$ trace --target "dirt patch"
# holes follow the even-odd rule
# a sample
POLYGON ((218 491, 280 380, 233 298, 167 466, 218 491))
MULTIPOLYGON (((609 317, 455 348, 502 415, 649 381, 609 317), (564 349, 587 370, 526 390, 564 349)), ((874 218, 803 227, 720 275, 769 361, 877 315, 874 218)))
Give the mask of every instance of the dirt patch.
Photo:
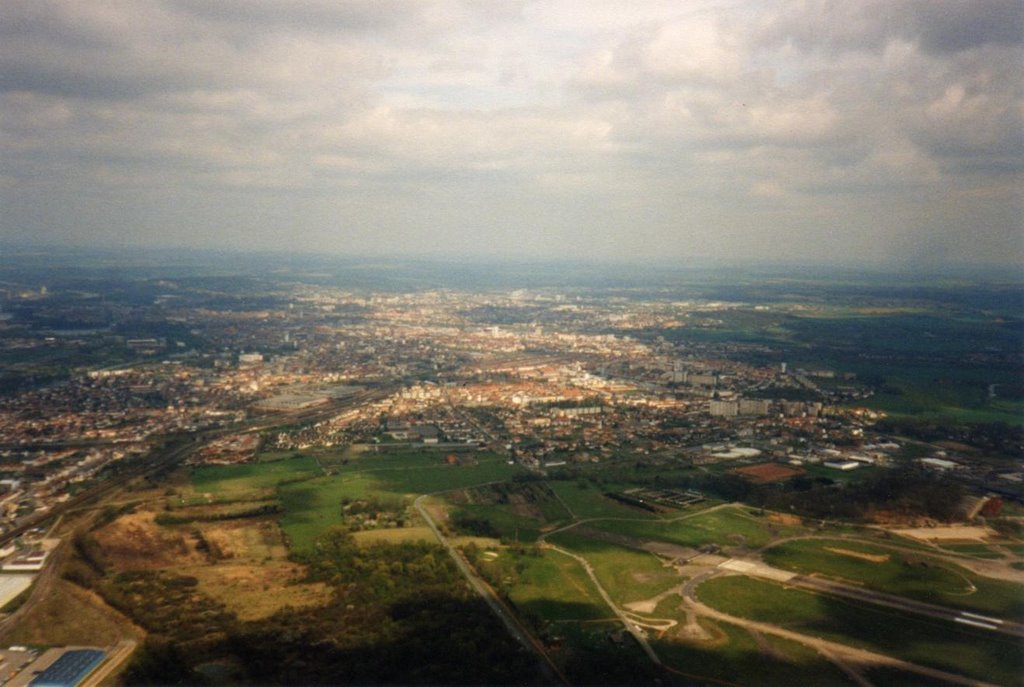
POLYGON ((647 541, 639 546, 643 550, 652 553, 660 557, 667 558, 671 560, 688 560, 697 556, 700 552, 696 549, 666 542, 656 541, 647 541))
POLYGON ((769 522, 789 526, 800 526, 803 520, 799 517, 794 515, 781 513, 771 513, 766 518, 769 522))
POLYGON ((206 557, 196 550, 193 542, 181 531, 162 527, 154 522, 155 513, 147 511, 141 511, 123 516, 96 531, 94 535, 106 557, 117 570, 149 570, 190 563, 199 563, 206 557))
POLYGON ((324 605, 331 598, 331 589, 323 583, 300 583, 305 575, 304 567, 285 561, 278 561, 261 564, 239 564, 229 563, 180 569, 181 574, 195 576, 199 581, 199 589, 223 604, 242 620, 258 620, 269 616, 287 606, 299 608, 324 605))
POLYGON ((243 521, 231 521, 204 525, 200 529, 215 560, 236 559, 259 561, 270 559, 283 559, 288 556, 279 527, 271 520, 256 520, 250 519, 243 521))
POLYGON ((437 541, 430 527, 411 527, 367 530, 351 533, 354 541, 362 545, 368 545, 382 542, 391 543, 422 542, 433 543, 437 541))
POLYGON ((544 520, 543 515, 538 507, 529 502, 514 502, 509 504, 509 509, 514 515, 539 520, 544 520))
POLYGON ((944 526, 940 527, 907 528, 891 530, 897 534, 921 540, 929 541, 933 540, 952 541, 960 540, 970 542, 983 541, 989 538, 997 538, 998 534, 990 528, 977 526, 944 526))
POLYGON ((687 644, 698 646, 702 648, 711 649, 727 645, 729 640, 728 635, 710 620, 699 620, 691 613, 687 613, 687 622, 678 624, 673 636, 687 644))
POLYGON ((728 472, 739 475, 752 482, 759 483, 767 483, 784 481, 799 475, 806 474, 802 468, 776 463, 762 463, 729 470, 728 472))
POLYGON ((826 551, 878 564, 884 563, 890 560, 889 554, 870 554, 843 548, 825 547, 826 551))
POLYGON ((19 618, 18 623, 0 636, 3 646, 14 644, 99 646, 112 645, 125 638, 140 639, 145 635, 145 631, 132 623, 129 619, 108 606, 96 594, 64 580, 55 580, 51 593, 34 605, 27 614, 19 618))

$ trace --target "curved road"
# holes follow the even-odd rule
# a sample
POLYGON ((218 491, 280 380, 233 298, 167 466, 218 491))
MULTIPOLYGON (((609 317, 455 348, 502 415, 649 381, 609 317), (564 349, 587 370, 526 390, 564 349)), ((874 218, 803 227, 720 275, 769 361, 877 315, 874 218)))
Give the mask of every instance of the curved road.
POLYGON ((960 675, 898 659, 887 655, 826 640, 785 629, 778 626, 727 614, 706 605, 697 599, 695 592, 697 587, 703 582, 721 572, 717 570, 696 576, 682 586, 684 603, 700 615, 742 627, 748 630, 776 636, 791 640, 812 648, 826 658, 833 654, 846 661, 873 666, 884 666, 955 684, 971 687, 997 687, 997 686, 960 675))
POLYGON ((644 652, 655 665, 662 666, 662 662, 653 650, 640 628, 624 614, 620 608, 615 604, 599 582, 592 567, 586 559, 578 555, 551 544, 544 543, 549 548, 574 559, 582 565, 604 601, 613 611, 641 647, 644 652))

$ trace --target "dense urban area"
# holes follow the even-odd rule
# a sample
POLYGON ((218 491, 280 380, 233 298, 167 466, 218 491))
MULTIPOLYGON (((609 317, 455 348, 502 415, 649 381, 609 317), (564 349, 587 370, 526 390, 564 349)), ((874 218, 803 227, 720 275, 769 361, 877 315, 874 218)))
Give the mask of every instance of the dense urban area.
POLYGON ((1024 628, 1024 352, 1019 283, 898 281, 877 275, 659 271, 634 276, 554 266, 459 273, 451 265, 381 265, 380 287, 368 266, 350 264, 225 271, 208 266, 140 265, 118 272, 96 256, 63 270, 33 255, 0 268, 0 642, 0 684, 363 684, 1021 684, 1024 628))

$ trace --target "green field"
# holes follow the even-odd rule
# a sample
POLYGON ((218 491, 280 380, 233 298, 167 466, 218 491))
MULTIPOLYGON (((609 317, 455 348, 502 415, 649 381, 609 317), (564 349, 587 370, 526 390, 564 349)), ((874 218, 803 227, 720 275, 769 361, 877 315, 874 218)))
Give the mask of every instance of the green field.
POLYGON ((747 342, 764 344, 778 350, 791 368, 826 369, 857 374, 857 385, 867 380, 880 392, 858 403, 895 415, 928 420, 944 419, 960 422, 1004 422, 1017 425, 1024 423, 1024 404, 1018 383, 1005 390, 1005 397, 988 398, 988 385, 1021 378, 1024 370, 1005 353, 1022 350, 1024 337, 1019 320, 987 310, 968 313, 928 306, 887 311, 883 309, 825 306, 809 316, 803 309, 799 315, 738 309, 712 315, 720 324, 716 329, 686 328, 664 332, 668 338, 706 342, 747 342), (989 362, 964 362, 980 350, 1003 354, 989 362))
POLYGON ((649 599, 683 581, 672 568, 666 566, 654 555, 599 541, 580 536, 571 530, 551 536, 549 540, 553 543, 585 558, 592 566, 601 585, 617 605, 649 599))
POLYGON ((667 639, 652 640, 652 647, 669 668, 698 685, 710 680, 740 685, 761 685, 787 687, 795 685, 848 686, 853 684, 836 666, 811 650, 797 643, 773 637, 761 636, 761 644, 747 631, 734 625, 705 621, 700 624, 717 640, 711 645, 667 639))
POLYGON ((574 559, 552 550, 541 551, 538 555, 518 554, 506 548, 490 558, 484 555, 476 566, 490 579, 500 578, 509 598, 520 613, 538 623, 562 622, 571 620, 586 621, 615 618, 614 614, 603 601, 582 566, 574 559))
POLYGON ((284 510, 279 522, 294 551, 309 551, 327 528, 341 523, 341 499, 372 497, 398 498, 408 503, 417 495, 509 479, 522 472, 522 468, 508 465, 500 455, 478 452, 475 465, 448 466, 438 452, 404 452, 383 454, 366 453, 346 464, 332 466, 325 475, 314 457, 306 456, 235 466, 214 466, 197 468, 192 474, 192 487, 196 497, 203 498, 208 494, 217 501, 273 495, 279 498, 284 510))
POLYGON ((588 482, 553 481, 547 482, 551 488, 578 519, 605 518, 655 518, 655 514, 625 506, 605 496, 604 491, 620 491, 621 489, 608 485, 595 485, 588 482))
POLYGON ((790 536, 806 532, 802 527, 781 525, 771 522, 766 518, 748 514, 747 509, 727 507, 674 520, 629 521, 625 520, 608 520, 591 523, 592 527, 616 534, 642 540, 658 540, 691 547, 713 544, 730 547, 741 546, 752 549, 762 547, 778 536, 790 536))
POLYGON ((1024 652, 1019 642, 1006 636, 931 619, 925 619, 896 612, 738 576, 713 579, 700 586, 698 596, 705 603, 728 614, 783 626, 799 632, 892 655, 908 661, 1007 685, 1019 685, 1024 671, 1024 652))
POLYGON ((835 539, 788 541, 765 551, 762 558, 770 565, 806 574, 818 573, 863 585, 876 590, 938 604, 1009 618, 1024 617, 1024 585, 978 576, 965 569, 924 555, 907 553, 861 543, 835 539), (828 548, 857 552, 884 559, 877 562, 827 550, 828 548))
POLYGON ((255 463, 236 465, 205 466, 196 469, 192 474, 191 480, 194 490, 200 495, 210 494, 215 500, 225 500, 251 497, 275 488, 281 484, 298 480, 309 479, 320 473, 320 468, 312 457, 299 457, 270 463, 255 463))

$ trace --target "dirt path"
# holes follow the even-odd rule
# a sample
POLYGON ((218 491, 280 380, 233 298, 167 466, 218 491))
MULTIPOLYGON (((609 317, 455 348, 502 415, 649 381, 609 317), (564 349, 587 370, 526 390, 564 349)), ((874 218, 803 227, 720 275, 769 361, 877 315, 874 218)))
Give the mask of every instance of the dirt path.
POLYGON ((802 535, 777 539, 762 547, 757 551, 760 553, 782 544, 793 541, 830 539, 870 545, 911 555, 926 556, 962 567, 976 574, 986 577, 1024 584, 1024 572, 1010 567, 1011 561, 986 560, 960 556, 942 551, 936 547, 935 550, 925 550, 848 534, 817 534, 813 535, 802 535))
POLYGON ((640 646, 644 652, 655 665, 662 666, 661 660, 655 653, 643 633, 637 626, 612 600, 599 581, 590 563, 583 557, 554 545, 545 544, 551 549, 576 560, 582 565, 605 603, 614 611, 616 615, 640 646))
POLYGON ((648 518, 599 517, 581 519, 562 527, 540 535, 538 541, 543 541, 549 536, 563 532, 591 522, 606 521, 639 522, 661 522, 672 523, 707 514, 725 508, 734 508, 739 504, 733 503, 725 503, 695 512, 686 514, 672 518, 652 520, 648 518))
MULTIPOLYGON (((959 685, 971 687, 997 687, 989 683, 983 682, 957 674, 913 663, 872 651, 853 647, 788 630, 777 626, 724 613, 704 604, 697 599, 695 593, 696 586, 714 575, 710 573, 700 578, 695 578, 684 585, 684 602, 699 615, 735 625, 752 632, 759 632, 788 639, 809 647, 825 657, 837 656, 841 660, 837 664, 842 670, 844 662, 867 665, 888 667, 959 685)), ((866 682, 858 681, 860 685, 866 682)))

